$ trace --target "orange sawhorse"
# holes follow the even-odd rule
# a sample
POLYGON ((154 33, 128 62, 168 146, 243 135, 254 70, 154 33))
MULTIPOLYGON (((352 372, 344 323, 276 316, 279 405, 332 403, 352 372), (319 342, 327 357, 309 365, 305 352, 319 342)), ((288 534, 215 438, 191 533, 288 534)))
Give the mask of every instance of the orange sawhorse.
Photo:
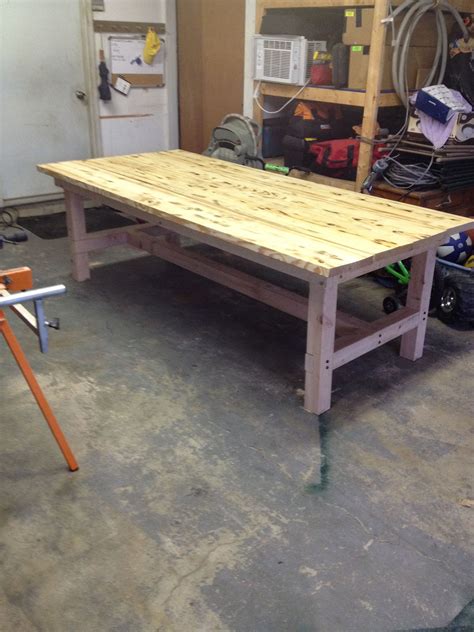
MULTIPOLYGON (((4 311, 0 310, 0 330, 32 393, 69 467, 70 471, 74 471, 78 470, 78 465, 66 439, 52 410, 47 401, 37 381, 25 355, 17 339, 6 318, 4 311)), ((18 290, 23 291, 30 288, 32 284, 31 279, 31 272, 27 267, 14 270, 8 270, 0 272, 0 291, 11 290, 18 290), (7 280, 8 285, 4 282, 7 280)))

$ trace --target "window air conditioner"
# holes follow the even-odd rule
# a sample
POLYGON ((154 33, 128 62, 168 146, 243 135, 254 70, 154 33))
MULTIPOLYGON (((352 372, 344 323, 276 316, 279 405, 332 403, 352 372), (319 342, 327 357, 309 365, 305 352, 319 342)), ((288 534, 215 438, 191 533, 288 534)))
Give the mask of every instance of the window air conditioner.
POLYGON ((263 81, 299 85, 304 85, 307 80, 307 69, 308 41, 302 36, 268 35, 255 35, 255 79, 263 81))

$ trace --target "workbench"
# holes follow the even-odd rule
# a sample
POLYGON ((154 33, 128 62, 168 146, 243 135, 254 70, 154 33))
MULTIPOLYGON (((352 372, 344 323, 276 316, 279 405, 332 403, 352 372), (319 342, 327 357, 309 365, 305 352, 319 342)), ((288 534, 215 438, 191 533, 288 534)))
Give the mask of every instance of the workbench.
POLYGON ((172 151, 38 165, 39 170, 55 178, 56 184, 64 189, 74 279, 82 282, 90 277, 88 252, 124 243, 143 250, 270 305, 307 322, 307 346, 305 360, 305 409, 319 415, 330 408, 333 370, 401 335, 401 356, 414 361, 422 357, 436 250, 447 235, 474 226, 474 222, 459 217, 244 167, 182 151, 172 151), (411 276, 406 307, 369 323, 337 309, 338 288, 341 283, 359 277, 398 260, 412 258, 411 276), (307 298, 205 257, 180 243, 181 235, 306 281, 309 287, 307 298), (128 227, 92 233, 85 232, 84 200, 108 205, 141 222, 128 227))

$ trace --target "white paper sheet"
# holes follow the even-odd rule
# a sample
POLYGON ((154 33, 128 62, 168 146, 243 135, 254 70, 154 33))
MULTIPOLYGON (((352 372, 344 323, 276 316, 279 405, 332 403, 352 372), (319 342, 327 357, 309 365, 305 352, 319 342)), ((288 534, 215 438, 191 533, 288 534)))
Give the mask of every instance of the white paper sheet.
POLYGON ((111 70, 112 74, 164 74, 164 41, 161 39, 161 47, 151 66, 143 61, 143 51, 145 43, 145 38, 110 37, 110 48, 111 70))

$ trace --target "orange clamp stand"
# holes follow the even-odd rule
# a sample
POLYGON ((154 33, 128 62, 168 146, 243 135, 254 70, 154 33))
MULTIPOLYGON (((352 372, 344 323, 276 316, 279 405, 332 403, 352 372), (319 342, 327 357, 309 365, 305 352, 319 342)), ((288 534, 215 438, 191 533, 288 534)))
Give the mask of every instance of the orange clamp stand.
MULTIPOLYGON (((70 471, 76 471, 79 467, 55 416, 48 403, 38 383, 22 349, 2 310, 0 310, 0 330, 32 393, 66 461, 70 471)), ((30 268, 18 268, 0 272, 0 288, 16 291, 30 290, 33 284, 30 268)))

